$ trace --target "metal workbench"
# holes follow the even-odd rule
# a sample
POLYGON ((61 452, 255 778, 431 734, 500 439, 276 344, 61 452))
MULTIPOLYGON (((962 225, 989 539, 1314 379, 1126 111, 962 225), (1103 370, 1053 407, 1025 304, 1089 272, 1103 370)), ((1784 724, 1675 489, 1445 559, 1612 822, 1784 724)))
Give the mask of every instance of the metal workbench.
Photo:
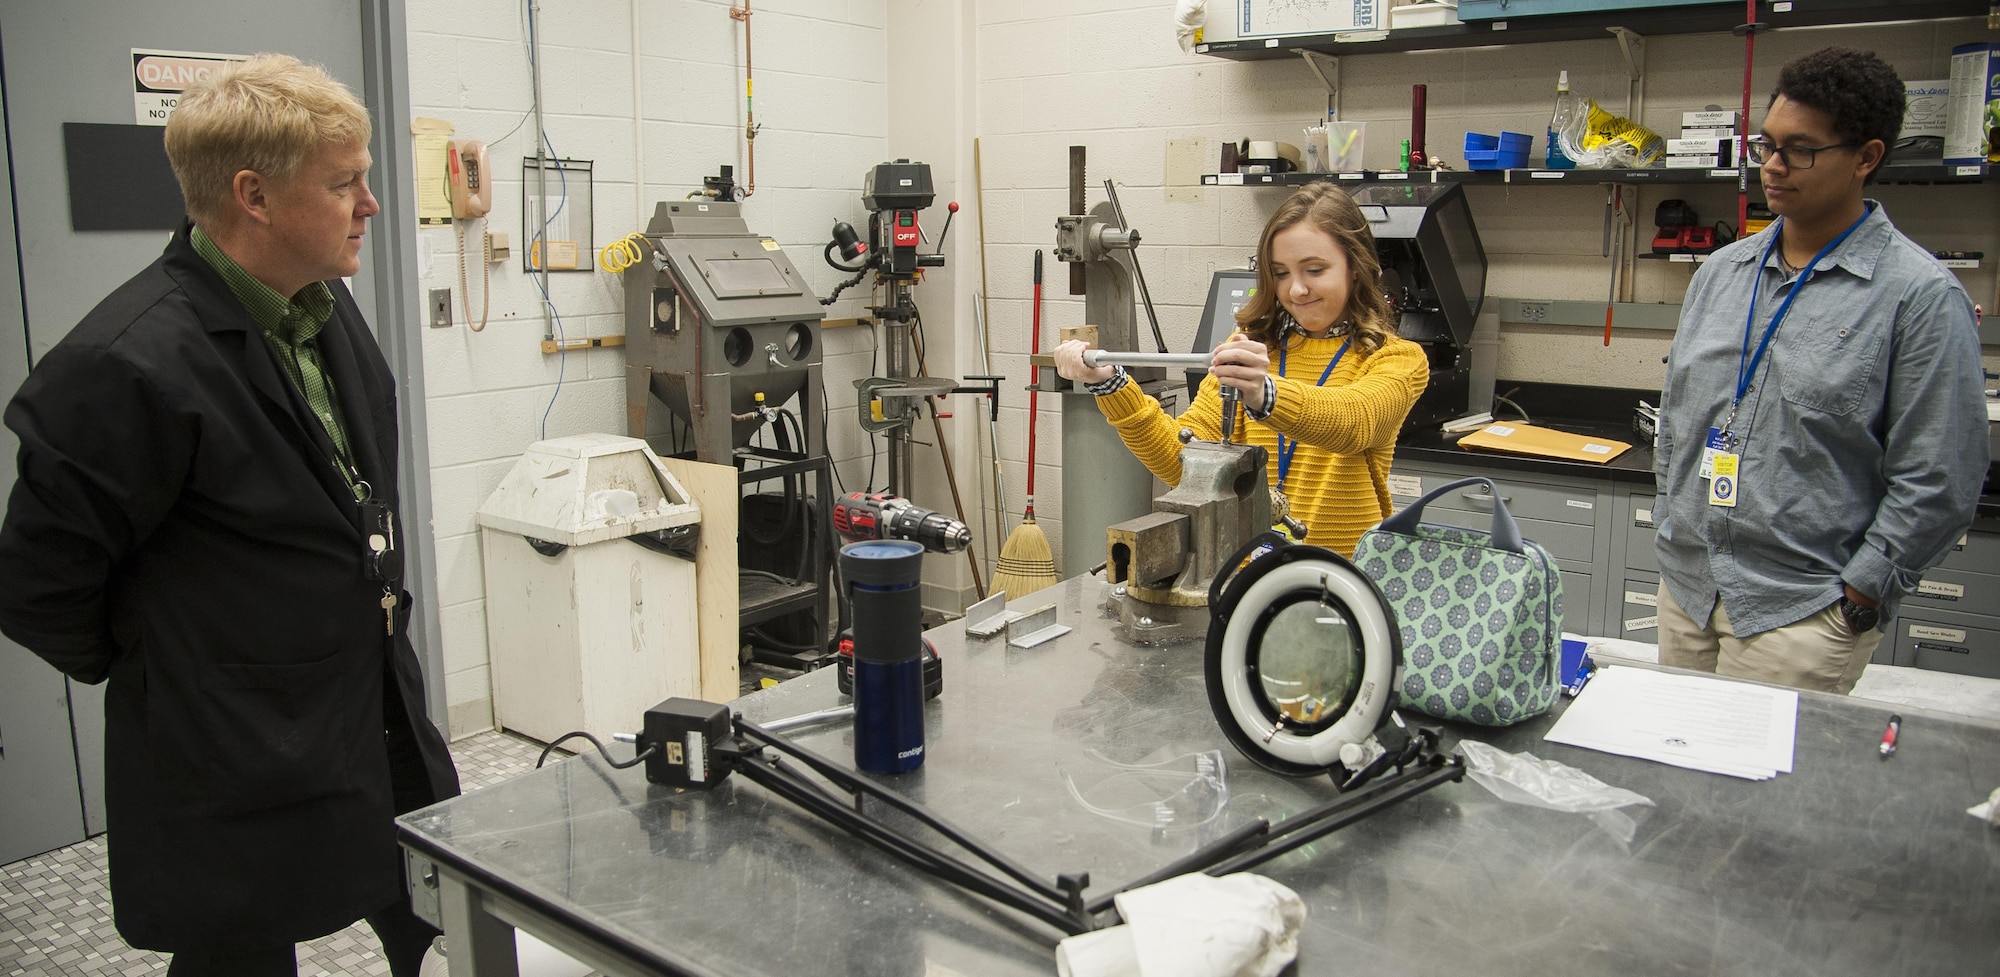
MULTIPOLYGON (((1296 974, 1837 974, 1962 975, 2000 973, 2000 834, 1963 813, 2000 783, 2000 725, 1905 710, 1901 751, 1887 761, 1876 756, 1887 710, 1866 702, 1802 692, 1795 772, 1765 783, 1744 781, 1542 742, 1549 716, 1503 732, 1455 727, 1446 731, 1559 760, 1652 798, 1628 853, 1586 818, 1501 803, 1471 781, 1443 786, 1264 866, 1265 873, 1299 891, 1310 907, 1296 974)), ((736 777, 710 793, 677 793, 585 755, 403 817, 419 901, 442 902, 455 977, 513 973, 511 924, 598 968, 614 974, 1050 975, 1057 933, 923 876, 736 777)), ((1074 632, 1029 651, 965 639, 957 622, 930 632, 947 666, 943 695, 930 706, 926 766, 889 782, 1040 873, 1089 870, 1098 893, 1142 875, 1254 816, 1279 817, 1331 797, 1330 784, 1266 775, 1227 747, 1205 702, 1199 643, 1142 649, 1118 640, 1102 613, 1103 583, 1076 578, 1015 605, 1054 603, 1074 632), (1226 762, 1227 797, 1198 788, 1173 796, 1174 778, 1119 767, 1218 750, 1226 762), (1152 825, 1152 799, 1173 823, 1152 825)), ((834 675, 822 670, 739 701, 747 718, 774 719, 836 704, 834 675)), ((846 726, 800 731, 798 741, 844 762, 852 759, 846 726)))

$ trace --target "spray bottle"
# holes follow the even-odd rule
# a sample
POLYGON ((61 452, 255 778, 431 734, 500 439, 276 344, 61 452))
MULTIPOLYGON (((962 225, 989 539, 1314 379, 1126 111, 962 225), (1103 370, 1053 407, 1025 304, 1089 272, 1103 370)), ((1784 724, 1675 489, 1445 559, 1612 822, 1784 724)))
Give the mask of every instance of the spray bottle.
POLYGON ((1575 167, 1576 163, 1564 153, 1560 141, 1560 135, 1566 128, 1579 123, 1587 111, 1579 97, 1571 91, 1567 70, 1562 70, 1559 75, 1556 98, 1548 132, 1548 142, 1545 169, 1570 169, 1575 167))

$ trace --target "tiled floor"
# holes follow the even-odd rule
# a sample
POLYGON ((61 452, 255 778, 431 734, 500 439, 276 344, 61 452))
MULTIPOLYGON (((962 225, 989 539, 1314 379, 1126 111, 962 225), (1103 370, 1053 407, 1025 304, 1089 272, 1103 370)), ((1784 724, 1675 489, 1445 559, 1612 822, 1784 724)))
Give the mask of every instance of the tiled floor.
MULTIPOLYGON (((164 973, 167 956, 131 948, 120 939, 112 923, 106 877, 104 840, 101 836, 53 852, 0 867, 0 977, 136 977, 164 973)), ((486 732, 462 740, 451 747, 465 791, 486 787, 533 768, 542 745, 501 732, 486 732)), ((380 977, 389 973, 375 936, 365 924, 358 924, 322 939, 298 946, 299 973, 304 977, 380 977)))
MULTIPOLYGON (((126 946, 112 924, 103 836, 61 849, 0 867, 0 977, 135 977, 164 973, 168 956, 126 946)), ((534 768, 543 744, 491 730, 450 745, 464 791, 487 787, 534 768)), ((357 924, 337 933, 298 947, 299 974, 303 977, 383 977, 389 972, 375 935, 365 924, 357 924)), ((748 694, 766 682, 795 677, 798 673, 751 663, 741 669, 741 692, 748 694)))

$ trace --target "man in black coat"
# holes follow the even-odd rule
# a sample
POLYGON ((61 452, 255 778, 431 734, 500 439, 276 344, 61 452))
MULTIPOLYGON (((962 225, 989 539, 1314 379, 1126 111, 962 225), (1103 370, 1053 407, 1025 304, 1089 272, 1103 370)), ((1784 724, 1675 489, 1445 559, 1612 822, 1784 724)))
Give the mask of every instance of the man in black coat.
POLYGON ((402 587, 394 378, 341 277, 356 274, 366 221, 380 210, 366 183, 370 118, 351 92, 320 69, 281 55, 259 55, 185 92, 164 136, 191 217, 160 258, 109 296, 41 360, 4 414, 20 441, 19 474, 0 533, 0 630, 74 679, 107 684, 105 753, 110 883, 117 928, 130 945, 175 953, 170 975, 296 975, 294 946, 366 918, 381 937, 396 977, 413 976, 435 931, 410 912, 392 818, 459 792, 445 742, 423 713, 423 679, 406 631, 412 606, 402 587))

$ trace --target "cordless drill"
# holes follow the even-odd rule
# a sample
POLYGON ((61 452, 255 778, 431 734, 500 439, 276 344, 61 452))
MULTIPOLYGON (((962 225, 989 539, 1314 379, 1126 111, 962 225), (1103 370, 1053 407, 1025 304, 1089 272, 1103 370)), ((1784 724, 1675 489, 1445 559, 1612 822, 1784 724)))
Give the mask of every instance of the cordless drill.
POLYGON ((855 492, 835 502, 832 515, 833 527, 849 542, 891 539, 908 540, 919 543, 929 552, 953 553, 965 550, 971 541, 971 532, 964 523, 916 505, 902 498, 884 493, 855 492))
MULTIPOLYGON (((970 544, 970 529, 963 523, 890 494, 854 492, 834 503, 832 518, 834 528, 847 542, 858 543, 880 540, 905 540, 917 543, 930 552, 950 553, 964 550, 970 544)), ((928 640, 918 638, 923 699, 935 698, 942 688, 942 668, 935 650, 928 640)), ((854 633, 844 630, 838 638, 838 684, 841 694, 853 695, 856 653, 854 633)))

